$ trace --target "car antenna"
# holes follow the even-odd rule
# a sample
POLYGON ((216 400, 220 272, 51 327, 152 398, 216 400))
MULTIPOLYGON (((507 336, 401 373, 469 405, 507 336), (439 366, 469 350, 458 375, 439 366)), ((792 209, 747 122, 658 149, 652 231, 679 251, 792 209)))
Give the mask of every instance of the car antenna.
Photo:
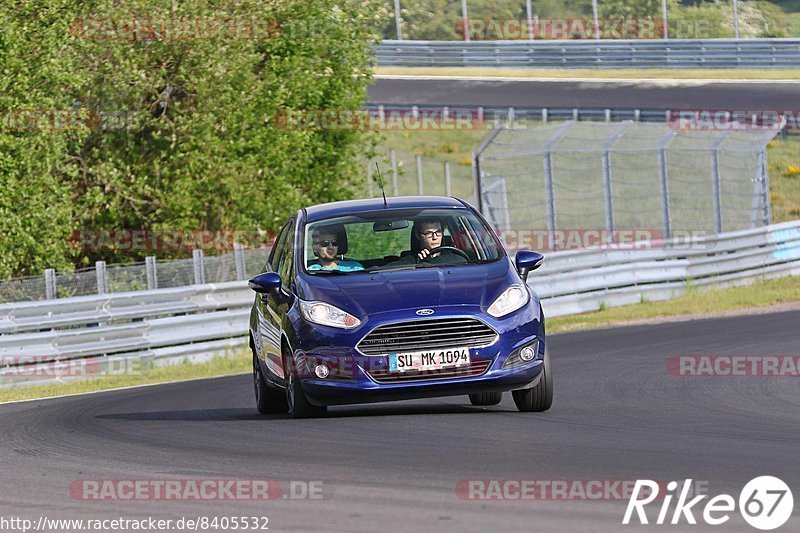
POLYGON ((375 164, 379 179, 379 183, 381 190, 383 198, 384 203, 384 207, 388 209, 388 205, 386 197, 385 192, 383 181, 382 174, 380 170, 378 162, 376 160, 375 164))

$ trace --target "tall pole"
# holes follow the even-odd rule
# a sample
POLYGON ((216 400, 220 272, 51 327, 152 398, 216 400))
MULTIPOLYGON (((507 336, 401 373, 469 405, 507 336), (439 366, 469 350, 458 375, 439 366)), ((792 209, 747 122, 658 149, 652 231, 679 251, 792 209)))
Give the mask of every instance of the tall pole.
POLYGON ((462 8, 462 20, 464 31, 464 37, 465 41, 470 42, 470 34, 468 21, 467 0, 461 0, 462 8))
POLYGON ((526 0, 526 9, 528 32, 529 40, 534 40, 535 37, 533 27, 532 9, 532 5, 531 0, 526 0))
POLYGON ((402 32, 402 25, 400 4, 400 0, 394 0, 394 6, 396 27, 397 37, 398 41, 403 39, 402 32))
POLYGON ((598 9, 597 0, 592 0, 593 18, 595 39, 600 39, 599 21, 598 14, 598 9))
POLYGON ((739 26, 738 7, 738 0, 733 0, 733 18, 734 28, 735 40, 740 38, 739 26))
POLYGON ((666 0, 662 0, 662 13, 663 35, 664 40, 669 38, 668 21, 667 3, 666 0))

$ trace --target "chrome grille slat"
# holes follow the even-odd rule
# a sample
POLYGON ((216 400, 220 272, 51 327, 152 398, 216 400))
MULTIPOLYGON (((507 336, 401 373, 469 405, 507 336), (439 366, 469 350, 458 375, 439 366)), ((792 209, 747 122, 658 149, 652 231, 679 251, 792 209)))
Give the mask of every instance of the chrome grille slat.
POLYGON ((462 320, 457 321, 449 320, 444 320, 440 322, 430 321, 425 321, 420 323, 414 322, 387 325, 380 327, 386 331, 402 331, 410 329, 416 329, 422 327, 435 326, 440 328, 449 327, 479 326, 483 326, 483 323, 465 324, 462 320))
POLYGON ((470 317, 446 317, 438 319, 410 320, 406 322, 382 325, 375 328, 358 343, 357 348, 366 355, 382 355, 386 354, 429 349, 441 349, 459 347, 468 347, 473 348, 492 344, 496 338, 497 334, 491 327, 476 318, 470 317))

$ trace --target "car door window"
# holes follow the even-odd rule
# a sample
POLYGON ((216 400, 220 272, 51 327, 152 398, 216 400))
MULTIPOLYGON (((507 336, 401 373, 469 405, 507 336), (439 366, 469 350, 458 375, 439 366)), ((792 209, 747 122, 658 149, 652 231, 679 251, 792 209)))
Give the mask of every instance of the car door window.
POLYGON ((292 268, 294 256, 294 237, 295 223, 293 219, 286 227, 285 232, 286 235, 282 243, 282 247, 276 271, 280 276, 285 286, 291 287, 291 277, 293 272, 292 268))
POLYGON ((267 270, 274 272, 278 272, 278 266, 285 246, 284 246, 288 233, 289 222, 287 221, 281 229, 273 247, 273 249, 268 260, 268 266, 267 270))

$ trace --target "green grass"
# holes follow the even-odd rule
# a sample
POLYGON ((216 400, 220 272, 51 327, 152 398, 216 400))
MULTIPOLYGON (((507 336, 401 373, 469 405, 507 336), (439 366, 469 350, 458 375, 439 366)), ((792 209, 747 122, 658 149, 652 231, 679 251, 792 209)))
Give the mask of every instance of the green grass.
POLYGON ((682 296, 668 301, 646 302, 625 306, 608 308, 595 312, 551 318, 547 319, 547 333, 556 333, 615 326, 638 321, 685 315, 708 315, 735 310, 763 308, 778 304, 800 302, 800 277, 794 276, 771 280, 761 281, 749 286, 706 290, 690 289, 682 296))
MULTIPOLYGON (((377 75, 442 76, 518 77, 525 78, 604 78, 627 79, 687 79, 764 80, 800 80, 800 69, 774 69, 770 68, 760 69, 537 69, 477 67, 473 68, 451 67, 376 67, 373 72, 377 75)), ((800 25, 800 14, 796 14, 798 19, 800 25)))
POLYGON ((778 222, 800 219, 800 137, 794 136, 784 141, 776 139, 769 143, 767 157, 769 168, 771 198, 773 221, 778 222))
POLYGON ((206 363, 193 364, 187 362, 164 367, 156 367, 144 369, 140 373, 98 377, 94 378, 42 385, 16 386, 0 389, 0 402, 6 402, 71 394, 75 394, 133 386, 238 374, 251 371, 252 360, 249 352, 241 351, 230 357, 217 357, 206 363))

